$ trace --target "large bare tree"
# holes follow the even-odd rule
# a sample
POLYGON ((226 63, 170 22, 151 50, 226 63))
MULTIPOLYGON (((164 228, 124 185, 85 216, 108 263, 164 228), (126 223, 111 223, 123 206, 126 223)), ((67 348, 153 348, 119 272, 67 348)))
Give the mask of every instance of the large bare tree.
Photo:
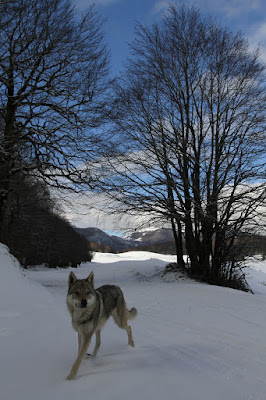
POLYGON ((132 55, 128 62, 127 67, 116 90, 114 129, 120 153, 117 159, 110 157, 109 163, 115 172, 107 172, 106 179, 113 197, 123 203, 125 210, 144 211, 170 221, 176 241, 178 262, 183 265, 181 231, 185 235, 187 251, 190 259, 191 274, 213 282, 232 279, 237 259, 232 250, 238 234, 258 222, 260 209, 265 199, 265 73, 257 52, 251 52, 247 42, 240 33, 232 33, 211 20, 202 16, 198 9, 172 5, 159 23, 148 27, 139 24, 136 28, 136 38, 131 47, 132 55))
POLYGON ((103 35, 103 21, 92 6, 83 16, 79 16, 71 2, 66 0, 10 0, 0 2, 0 185, 0 240, 5 241, 8 234, 8 228, 14 207, 16 182, 29 173, 42 177, 49 185, 72 187, 83 184, 84 171, 85 165, 81 166, 84 159, 93 159, 99 140, 94 129, 102 123, 106 89, 109 58, 103 35))

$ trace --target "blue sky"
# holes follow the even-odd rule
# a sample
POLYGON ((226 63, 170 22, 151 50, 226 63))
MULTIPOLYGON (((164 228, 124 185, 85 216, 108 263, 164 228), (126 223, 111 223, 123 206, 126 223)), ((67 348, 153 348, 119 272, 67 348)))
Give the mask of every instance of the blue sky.
MULTIPOLYGON (((122 66, 123 62, 128 54, 128 48, 127 43, 133 39, 135 20, 145 24, 150 24, 154 21, 160 19, 161 14, 168 8, 169 1, 164 0, 73 0, 79 10, 85 10, 91 3, 95 4, 98 11, 107 21, 105 28, 107 40, 111 51, 113 73, 117 73, 122 66)), ((241 30, 245 36, 249 39, 250 45, 255 46, 258 44, 262 45, 262 57, 266 62, 266 0, 183 0, 185 4, 193 4, 199 7, 202 13, 206 13, 216 18, 223 26, 227 26, 234 31, 241 30)))

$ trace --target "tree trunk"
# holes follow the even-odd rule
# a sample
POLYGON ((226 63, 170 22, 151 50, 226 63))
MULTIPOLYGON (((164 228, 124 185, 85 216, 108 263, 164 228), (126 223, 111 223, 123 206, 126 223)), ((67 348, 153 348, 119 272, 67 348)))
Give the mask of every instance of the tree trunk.
POLYGON ((200 267, 198 258, 196 245, 195 238, 193 234, 193 230, 192 225, 190 218, 191 217, 187 217, 185 223, 185 228, 186 246, 188 255, 191 263, 190 268, 191 274, 194 276, 200 276, 200 267))
POLYGON ((174 238, 176 251, 177 262, 177 266, 183 268, 185 267, 184 259, 183 258, 183 254, 182 237, 181 226, 180 221, 177 222, 178 226, 178 230, 177 232, 175 222, 173 218, 171 218, 171 222, 172 230, 174 238))
POLYGON ((6 195, 1 198, 0 207, 0 242, 1 242, 8 245, 10 238, 11 232, 12 216, 14 212, 12 194, 10 190, 8 190, 6 195))

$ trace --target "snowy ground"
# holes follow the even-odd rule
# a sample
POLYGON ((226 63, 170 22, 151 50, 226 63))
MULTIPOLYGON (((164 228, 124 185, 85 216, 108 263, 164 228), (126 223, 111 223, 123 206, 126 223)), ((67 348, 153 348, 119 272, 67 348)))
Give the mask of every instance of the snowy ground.
POLYGON ((255 258, 249 261, 250 268, 248 278, 255 295, 224 288, 200 284, 181 278, 176 281, 159 279, 158 274, 173 257, 144 252, 134 252, 116 255, 106 254, 96 254, 94 261, 74 271, 79 278, 86 277, 93 268, 97 286, 107 283, 119 284, 123 290, 129 307, 136 306, 139 314, 131 324, 136 345, 136 349, 128 348, 126 333, 109 321, 103 330, 102 345, 96 359, 83 361, 75 381, 65 381, 77 353, 77 339, 72 327, 65 303, 69 270, 49 270, 42 268, 23 272, 4 246, 0 246, 0 400, 63 400, 83 398, 97 400, 175 399, 184 400, 266 400, 266 262, 255 258))

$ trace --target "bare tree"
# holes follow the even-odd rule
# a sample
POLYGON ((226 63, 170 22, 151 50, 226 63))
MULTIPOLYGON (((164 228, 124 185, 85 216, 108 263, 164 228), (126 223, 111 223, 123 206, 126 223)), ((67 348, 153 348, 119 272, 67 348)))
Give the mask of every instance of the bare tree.
POLYGON ((5 241, 8 234, 8 228, 12 212, 12 194, 16 185, 16 179, 21 179, 21 172, 39 175, 50 185, 74 188, 85 183, 84 178, 84 167, 80 167, 84 159, 92 159, 96 151, 99 139, 95 130, 103 121, 109 59, 103 35, 103 21, 92 7, 80 18, 69 0, 9 0, 0 3, 0 118, 1 122, 0 147, 0 240, 5 241))
POLYGON ((234 34, 211 20, 202 16, 198 9, 182 6, 178 8, 172 5, 160 23, 147 27, 140 24, 136 26, 136 38, 131 47, 132 54, 120 83, 116 88, 114 132, 118 132, 120 142, 118 159, 110 157, 109 164, 111 168, 106 177, 109 193, 124 205, 125 210, 144 211, 161 217, 171 222, 177 246, 178 262, 182 264, 182 250, 181 230, 185 236, 192 274, 213 283, 232 279, 236 262, 232 250, 235 239, 241 230, 248 229, 255 220, 265 199, 265 73, 257 52, 251 52, 247 42, 240 33, 234 34))

